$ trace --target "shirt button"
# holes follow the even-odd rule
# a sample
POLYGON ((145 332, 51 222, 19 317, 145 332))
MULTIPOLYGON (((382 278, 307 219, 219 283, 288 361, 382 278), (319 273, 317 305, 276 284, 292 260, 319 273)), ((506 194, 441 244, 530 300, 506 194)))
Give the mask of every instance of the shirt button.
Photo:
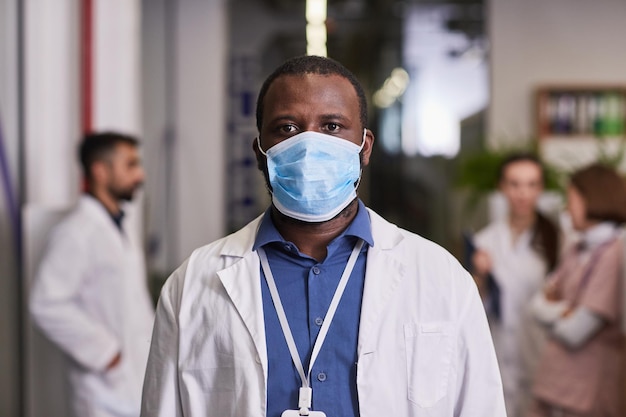
POLYGON ((288 243, 284 245, 284 249, 287 251, 291 252, 292 249, 290 243, 289 245, 288 243))
POLYGON ((317 378, 320 382, 324 382, 327 378, 327 376, 324 372, 320 372, 317 376, 317 378))
POLYGON ((318 266, 315 266, 312 268, 312 272, 316 275, 320 274, 320 272, 321 272, 319 267, 318 266))
POLYGON ((314 321, 316 325, 320 326, 322 325, 324 321, 323 318, 319 317, 316 317, 314 321))

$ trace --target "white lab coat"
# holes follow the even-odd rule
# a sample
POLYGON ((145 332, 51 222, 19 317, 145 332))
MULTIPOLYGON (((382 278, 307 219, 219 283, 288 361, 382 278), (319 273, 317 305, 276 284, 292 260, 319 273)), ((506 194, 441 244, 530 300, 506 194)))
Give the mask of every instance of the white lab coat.
POLYGON ((500 289, 500 301, 501 317, 499 321, 492 320, 491 328, 502 377, 508 417, 525 416, 531 397, 530 390, 534 375, 547 335, 539 323, 535 321, 530 312, 530 300, 544 285, 547 272, 547 262, 531 247, 532 231, 528 230, 521 234, 514 243, 510 228, 507 222, 499 221, 490 224, 474 236, 474 242, 477 247, 488 252, 492 261, 492 274, 500 289))
POLYGON ((139 415, 142 382, 145 371, 154 315, 154 310, 146 285, 146 275, 143 254, 128 234, 122 234, 102 205, 91 196, 82 196, 74 210, 53 230, 31 292, 30 310, 36 324, 71 359, 68 371, 72 395, 72 407, 76 417, 135 417, 139 415), (121 364, 109 371, 104 370, 117 352, 121 352, 121 364))
MULTIPOLYGON (((358 343, 357 381, 360 415, 364 417, 396 416, 401 417, 504 417, 505 413, 500 376, 483 307, 472 279, 453 257, 437 245, 388 223, 370 210, 374 245, 368 252, 358 343)), ((260 217, 236 233, 199 249, 169 278, 161 293, 144 387, 142 417, 249 417, 266 415, 267 357, 262 303, 259 258, 252 248, 259 222, 260 217)))

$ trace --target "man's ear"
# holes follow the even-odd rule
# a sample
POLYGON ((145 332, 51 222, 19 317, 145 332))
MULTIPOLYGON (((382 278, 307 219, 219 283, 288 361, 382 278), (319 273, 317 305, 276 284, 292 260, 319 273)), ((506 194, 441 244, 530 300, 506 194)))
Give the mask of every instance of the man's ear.
POLYGON ((109 174, 109 170, 106 161, 94 161, 90 167, 92 181, 96 184, 101 184, 106 183, 109 174))
POLYGON ((367 166, 369 163, 370 157, 373 150, 373 145, 375 138, 372 132, 368 129, 366 129, 365 138, 365 142, 362 149, 361 154, 361 162, 363 166, 367 166))
POLYGON ((259 148, 259 142, 256 137, 255 139, 254 137, 252 144, 252 148, 255 153, 256 158, 257 162, 257 166, 259 170, 263 171, 266 163, 266 161, 265 157, 261 152, 259 148))

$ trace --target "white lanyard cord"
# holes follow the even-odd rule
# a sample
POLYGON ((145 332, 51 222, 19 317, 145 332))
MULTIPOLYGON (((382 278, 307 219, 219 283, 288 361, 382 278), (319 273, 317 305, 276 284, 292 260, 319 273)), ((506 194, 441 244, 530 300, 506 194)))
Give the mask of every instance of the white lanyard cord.
POLYGON ((294 364, 300 376, 303 388, 309 388, 310 384, 310 374, 314 363, 320 351, 341 298, 364 243, 360 238, 353 250, 347 263, 333 297, 314 345, 310 360, 309 367, 307 374, 304 373, 304 369, 291 331, 286 316, 265 252, 262 248, 258 248, 257 250, 274 305, 294 364))

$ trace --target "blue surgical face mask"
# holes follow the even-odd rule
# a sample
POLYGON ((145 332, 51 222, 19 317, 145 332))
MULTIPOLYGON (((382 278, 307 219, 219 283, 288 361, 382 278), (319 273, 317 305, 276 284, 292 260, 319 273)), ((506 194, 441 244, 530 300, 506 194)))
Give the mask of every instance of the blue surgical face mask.
POLYGON ((275 207, 286 216, 307 222, 323 222, 331 219, 342 211, 356 196, 356 188, 360 179, 361 171, 359 154, 365 142, 365 129, 360 147, 347 140, 311 131, 305 131, 275 145, 265 152, 261 147, 259 138, 257 138, 259 150, 266 156, 269 181, 272 189, 272 200, 275 207))

